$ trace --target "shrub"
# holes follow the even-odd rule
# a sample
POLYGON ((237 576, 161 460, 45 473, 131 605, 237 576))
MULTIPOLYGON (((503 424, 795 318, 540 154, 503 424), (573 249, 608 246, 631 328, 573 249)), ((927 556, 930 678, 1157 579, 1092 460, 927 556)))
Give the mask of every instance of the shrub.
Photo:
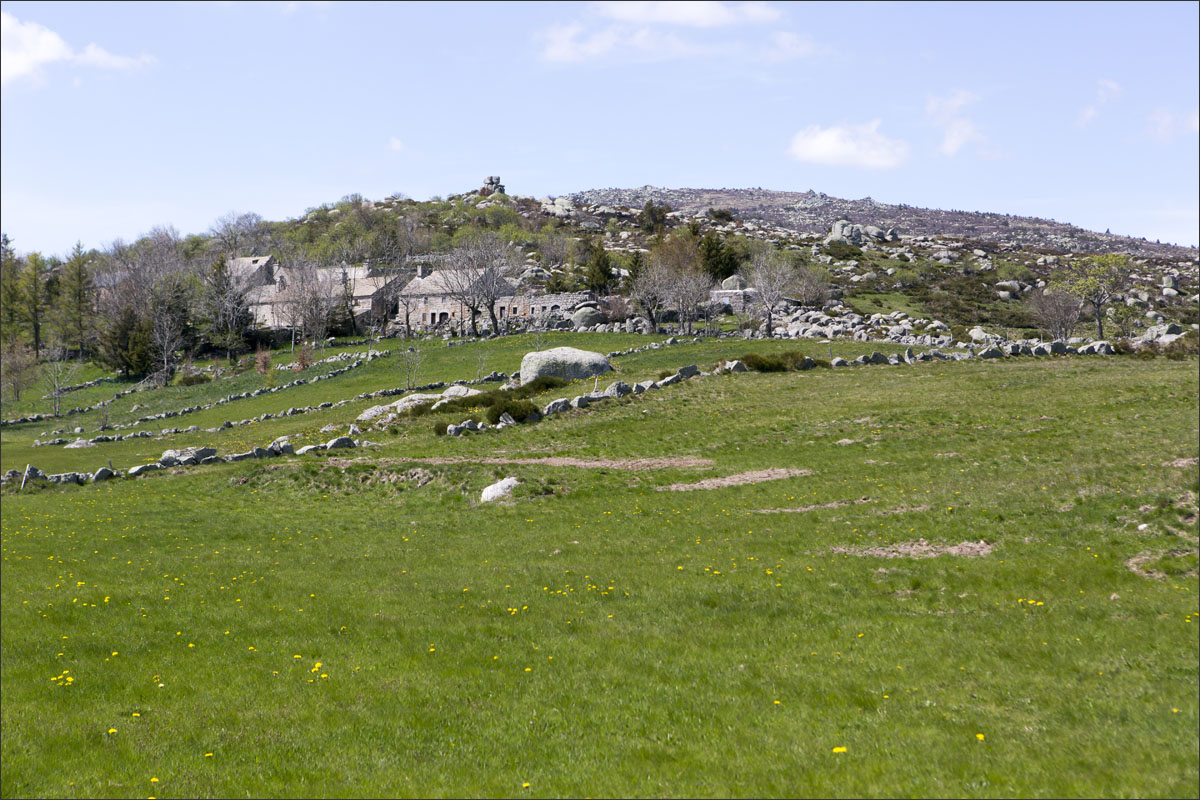
POLYGON ((804 370, 811 369, 814 365, 812 361, 806 357, 804 353, 797 351, 788 351, 790 352, 781 353, 779 357, 780 361, 790 370, 804 370))
POLYGON ((449 423, 442 421, 434 424, 433 428, 435 436, 442 436, 446 435, 449 423))
POLYGON ((486 416, 489 424, 497 424, 504 413, 508 413, 516 422, 525 422, 530 416, 538 413, 538 409, 532 402, 522 399, 504 399, 494 403, 487 409, 486 416))
POLYGON ((568 382, 563 379, 551 376, 541 376, 521 386, 510 392, 511 396, 522 398, 532 397, 547 391, 565 386, 568 382))
POLYGON ((770 356, 749 352, 740 357, 748 369, 759 372, 783 372, 788 370, 788 366, 779 356, 770 356))
POLYGON ((403 412, 402 415, 413 417, 418 417, 427 415, 436 401, 431 400, 410 407, 403 412))
POLYGON ((838 260, 843 260, 861 258, 864 252, 858 247, 842 242, 834 242, 825 246, 825 252, 829 255, 838 260))
POLYGON ((200 373, 194 373, 189 375, 185 375, 180 378, 178 382, 179 386, 191 386, 206 383, 211 381, 211 377, 209 375, 200 373))
POLYGON ((270 369, 272 357, 269 349, 264 348, 260 345, 256 352, 255 359, 255 369, 258 374, 262 375, 266 375, 270 369))
POLYGON ((1191 356, 1200 355, 1200 332, 1192 330, 1164 347, 1162 351, 1167 358, 1173 360, 1184 360, 1191 356))
POLYGON ((663 369, 658 374, 658 379, 661 380, 676 374, 676 372, 668 369, 663 369))
POLYGON ((313 358, 312 348, 306 344, 298 351, 293 371, 299 371, 305 369, 312 364, 313 358))

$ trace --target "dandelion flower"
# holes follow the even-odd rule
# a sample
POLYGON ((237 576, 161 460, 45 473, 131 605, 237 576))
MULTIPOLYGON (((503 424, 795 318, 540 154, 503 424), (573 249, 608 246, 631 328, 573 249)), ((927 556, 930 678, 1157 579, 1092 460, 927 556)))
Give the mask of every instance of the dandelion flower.
POLYGON ((847 748, 844 746, 837 746, 832 748, 832 753, 843 753, 847 752, 847 748))
POLYGON ((978 741, 984 741, 985 739, 985 735, 981 733, 977 733, 975 736, 978 741))

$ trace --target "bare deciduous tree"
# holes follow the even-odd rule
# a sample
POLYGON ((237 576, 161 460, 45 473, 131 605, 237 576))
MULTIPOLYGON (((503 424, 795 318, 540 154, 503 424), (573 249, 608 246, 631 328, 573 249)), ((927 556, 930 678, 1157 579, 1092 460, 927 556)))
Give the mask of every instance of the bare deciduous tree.
POLYGON ((42 381, 52 405, 53 416, 58 417, 61 411, 61 398, 65 388, 69 386, 79 366, 75 361, 69 359, 65 348, 58 346, 53 346, 46 349, 46 359, 42 365, 42 381))
POLYGON ((1064 341, 1068 339, 1081 318, 1083 307, 1082 300, 1062 290, 1042 290, 1033 291, 1029 301, 1030 307, 1034 317, 1044 332, 1054 340, 1064 341))
POLYGON ((780 253, 775 251, 763 250, 754 255, 747 273, 747 278, 750 285, 755 290, 754 301, 762 310, 765 318, 766 336, 772 336, 773 316, 786 302, 786 297, 796 293, 798 282, 796 272, 780 253))
POLYGON ((501 333, 496 311, 497 300, 512 294, 513 286, 508 279, 515 261, 511 245, 494 234, 482 233, 469 239, 451 251, 444 277, 446 287, 450 295, 470 311, 472 335, 478 336, 477 316, 481 309, 487 310, 494 333, 501 333))
POLYGON ((805 307, 823 306, 830 296, 830 288, 827 273, 822 269, 806 264, 800 264, 795 268, 796 280, 794 297, 805 307))
POLYGON ((550 233, 545 236, 538 249, 543 268, 548 271, 555 267, 561 266, 566 260, 569 250, 569 241, 564 237, 555 233, 550 233))
POLYGON ((649 263, 640 270, 630 287, 631 297, 650 321, 652 330, 656 328, 658 312, 669 302, 671 281, 669 273, 664 264, 656 259, 651 259, 649 263))
POLYGON ((406 388, 410 390, 414 388, 416 378, 418 374, 420 367, 424 360, 424 355, 418 348, 410 346, 400 353, 399 363, 401 370, 405 377, 406 384, 406 388))
POLYGON ((19 401, 21 393, 32 385, 36 378, 37 360, 31 348, 14 338, 5 344, 3 354, 0 358, 0 381, 5 399, 19 401))
POLYGON ((216 220, 210 228, 208 232, 226 257, 232 258, 244 255, 254 255, 265 242, 267 233, 262 217, 255 213, 244 213, 230 212, 216 220))
POLYGON ((693 333, 693 323, 702 312, 702 307, 707 306, 714 283, 712 276, 698 266, 684 272, 674 275, 672 281, 672 298, 687 333, 693 333))

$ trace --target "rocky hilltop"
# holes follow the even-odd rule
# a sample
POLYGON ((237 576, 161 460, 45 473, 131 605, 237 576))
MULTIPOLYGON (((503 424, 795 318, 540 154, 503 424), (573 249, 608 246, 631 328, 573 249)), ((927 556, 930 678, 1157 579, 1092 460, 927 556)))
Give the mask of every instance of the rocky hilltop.
POLYGON ((576 204, 640 208, 648 202, 668 204, 672 209, 689 215, 702 214, 709 208, 730 209, 738 219, 772 224, 804 236, 824 236, 839 219, 896 231, 905 235, 952 237, 1058 253, 1126 253, 1144 258, 1193 259, 1197 254, 1195 248, 1085 230, 1076 226, 1047 219, 986 212, 932 209, 880 203, 869 197, 858 200, 841 199, 815 191, 791 192, 760 189, 667 189, 648 185, 632 189, 597 189, 567 195, 576 204))

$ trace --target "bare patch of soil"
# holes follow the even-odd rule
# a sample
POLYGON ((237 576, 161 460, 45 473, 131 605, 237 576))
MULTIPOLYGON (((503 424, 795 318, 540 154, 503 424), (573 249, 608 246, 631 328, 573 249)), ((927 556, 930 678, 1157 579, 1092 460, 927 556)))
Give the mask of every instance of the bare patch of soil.
POLYGON ((772 514, 779 513, 803 513, 821 509, 842 507, 854 504, 861 504, 873 502, 870 498, 865 497, 852 501, 834 501, 826 503, 792 508, 770 509, 757 509, 754 513, 772 514))
POLYGON ((831 547, 832 552, 849 555, 888 558, 929 558, 945 555, 964 557, 979 557, 988 555, 993 551, 993 546, 983 541, 973 542, 962 542, 956 545, 938 545, 930 543, 923 539, 898 543, 893 545, 863 548, 849 547, 831 547))
POLYGON ((464 457, 416 457, 412 458, 372 459, 328 459, 328 463, 343 467, 355 462, 370 461, 377 463, 420 463, 437 465, 450 464, 513 465, 524 465, 597 469, 610 469, 634 471, 712 466, 714 462, 710 459, 687 457, 666 457, 635 459, 584 459, 568 457, 524 458, 492 457, 472 458, 464 457))
POLYGON ((928 510, 931 506, 927 505, 919 505, 921 506, 909 507, 899 507, 891 509, 886 509, 875 512, 878 515, 891 515, 915 512, 920 512, 928 510))
MULTIPOLYGON (((1144 578, 1158 580, 1165 580, 1167 576, 1164 572, 1151 568, 1145 568, 1147 563, 1158 560, 1164 556, 1179 557, 1190 555, 1196 551, 1177 550, 1165 553, 1157 552, 1149 552, 1140 554, 1127 560, 1126 565, 1132 572, 1144 578)), ((1194 575, 1196 570, 1192 570, 1189 574, 1194 575)))
POLYGON ((811 475, 812 471, 807 469, 785 468, 772 468, 768 469, 746 472, 720 477, 705 479, 694 483, 682 484, 674 484, 663 487, 657 487, 657 491, 688 491, 716 489, 757 483, 807 475, 811 475))
POLYGON ((1179 458, 1169 462, 1164 463, 1164 466, 1179 468, 1186 468, 1195 466, 1200 462, 1200 458, 1179 458))

